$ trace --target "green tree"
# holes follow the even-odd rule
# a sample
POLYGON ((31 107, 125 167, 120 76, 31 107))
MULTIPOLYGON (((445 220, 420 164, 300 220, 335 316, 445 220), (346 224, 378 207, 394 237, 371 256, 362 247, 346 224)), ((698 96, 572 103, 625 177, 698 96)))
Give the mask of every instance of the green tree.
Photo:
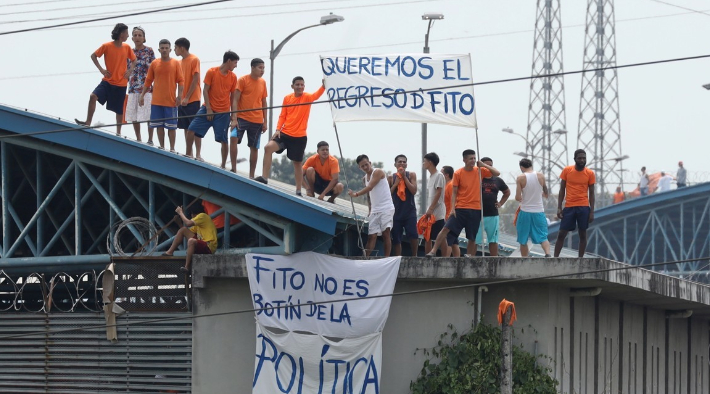
MULTIPOLYGON (((431 358, 426 360, 417 380, 410 384, 411 394, 466 394, 470 393, 491 394, 500 393, 501 332, 499 328, 481 323, 472 328, 469 332, 459 334, 453 326, 449 324, 449 330, 440 336, 437 346, 431 349, 417 349, 431 358)), ((536 364, 537 358, 526 351, 520 346, 513 346, 513 394, 555 394, 558 382, 549 376, 550 369, 536 364)))
MULTIPOLYGON (((347 189, 349 188, 355 191, 359 190, 364 187, 362 178, 364 174, 357 165, 354 159, 342 158, 338 158, 341 171, 339 177, 340 182, 344 184, 346 188, 344 194, 338 198, 349 199, 347 195, 347 189)), ((293 166, 292 162, 283 154, 280 159, 277 158, 272 161, 271 178, 289 184, 295 185, 295 180, 293 166)), ((356 203, 367 204, 366 196, 360 196, 353 199, 356 203)), ((383 168, 383 162, 373 162, 372 165, 376 168, 383 168)), ((311 152, 305 154, 303 158, 307 158, 316 153, 311 152)))

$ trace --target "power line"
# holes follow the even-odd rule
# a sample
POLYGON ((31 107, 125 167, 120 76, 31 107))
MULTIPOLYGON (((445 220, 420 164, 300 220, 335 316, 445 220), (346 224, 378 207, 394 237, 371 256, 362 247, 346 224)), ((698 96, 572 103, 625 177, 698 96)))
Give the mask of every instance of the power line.
POLYGON ((696 13, 708 16, 710 16, 706 11, 702 11, 689 8, 664 1, 658 0, 649 0, 651 1, 662 4, 681 9, 689 11, 692 13, 696 13))
POLYGON ((9 339, 32 336, 47 336, 60 333, 95 330, 113 327, 122 327, 133 326, 172 321, 187 320, 193 320, 198 318, 223 316, 247 313, 252 313, 298 307, 309 307, 313 305, 320 305, 392 297, 405 296, 473 288, 483 286, 490 286, 523 282, 571 277, 633 269, 644 269, 657 266, 710 260, 710 257, 704 257, 641 265, 625 265, 621 267, 609 268, 572 273, 536 276, 537 277, 506 279, 470 284, 439 287, 362 297, 352 297, 335 300, 321 301, 261 308, 255 308, 224 312, 210 313, 198 315, 152 319, 134 322, 97 325, 62 329, 58 330, 29 332, 0 336, 0 341, 9 339))
MULTIPOLYGON (((301 52, 283 53, 279 55, 280 57, 327 53, 328 52, 340 52, 354 50, 389 47, 405 45, 420 45, 422 41, 410 41, 404 42, 343 48, 318 50, 312 51, 301 52)), ((534 30, 529 29, 525 30, 521 30, 493 33, 454 37, 435 39, 431 39, 430 42, 442 42, 463 40, 510 35, 533 32, 534 30)), ((91 71, 69 72, 64 73, 42 74, 4 77, 0 77, 0 81, 5 80, 52 77, 88 74, 95 74, 96 70, 91 71)), ((678 13, 623 19, 617 20, 617 23, 680 16, 692 14, 695 12, 678 13)), ((212 60, 202 60, 204 64, 221 62, 221 58, 212 60)), ((585 27, 585 24, 566 25, 563 28, 585 27)), ((269 57, 264 55, 256 56, 257 57, 269 57)))
MULTIPOLYGON (((66 7, 60 8, 50 9, 32 10, 16 11, 5 13, 0 13, 0 17, 1 16, 36 13, 55 12, 68 10, 72 10, 89 8, 104 7, 115 6, 118 4, 97 4, 85 6, 66 7)), ((141 0, 137 1, 124 1, 119 5, 123 6, 127 4, 138 3, 149 3, 161 1, 167 1, 165 0, 141 0)))
MULTIPOLYGON (((243 15, 241 14, 212 17, 177 19, 162 21, 148 21, 130 22, 133 24, 139 24, 148 26, 153 25, 169 23, 191 22, 196 21, 226 19, 255 17, 279 15, 289 15, 297 13, 306 13, 320 11, 327 11, 376 7, 420 3, 428 3, 434 1, 446 1, 444 0, 414 0, 410 1, 404 1, 392 3, 382 3, 361 5, 353 6, 335 7, 301 10, 275 12, 243 15)), ((111 27, 114 25, 95 25, 93 26, 63 27, 57 30, 81 29, 103 27, 111 27)))
MULTIPOLYGON (((538 78, 546 78, 595 72, 608 70, 629 68, 678 62, 710 58, 710 54, 686 57, 666 59, 605 67, 583 70, 568 71, 554 74, 547 74, 501 79, 481 82, 435 87, 430 88, 379 94, 315 101, 311 103, 306 103, 269 106, 265 107, 221 112, 214 114, 231 114, 249 111, 258 111, 273 108, 273 109, 293 107, 305 105, 310 105, 330 103, 352 100, 371 99, 377 97, 404 95, 417 92, 424 92, 436 90, 488 85, 512 82, 526 81, 538 78)), ((94 129, 91 125, 18 134, 1 135, 0 139, 24 137, 29 136, 94 129)), ((208 113, 203 115, 198 115, 182 116, 145 121, 133 122, 131 123, 144 123, 186 118, 193 118, 197 116, 208 116, 208 113)), ((103 127, 109 127, 116 126, 119 124, 107 124, 103 127)))
MULTIPOLYGON (((283 3, 263 5, 258 5, 238 6, 232 7, 212 8, 204 10, 181 10, 164 12, 164 14, 189 13, 204 12, 211 12, 225 10, 245 9, 256 8, 280 7, 285 6, 294 6, 332 2, 333 0, 320 0, 316 1, 308 1, 287 3, 283 3)), ((106 15, 107 12, 117 12, 119 11, 106 11, 106 12, 86 14, 33 19, 23 20, 17 20, 0 22, 0 24, 10 24, 47 21, 74 19, 89 17, 100 15, 106 15)), ((144 8, 142 9, 136 9, 132 11, 135 11, 157 10, 159 8, 144 8)), ((133 3, 145 3, 142 1, 130 2, 133 3)), ((144 22, 153 24, 157 22, 144 22)), ((166 1, 164 0, 152 0, 155 1, 166 1)), ((195 21, 200 19, 191 19, 195 21)), ((351 0, 342 0, 345 1, 353 1, 351 0)), ((91 26, 94 27, 102 27, 100 26, 91 26)), ((111 26, 109 25, 101 25, 104 26, 111 26)))
POLYGON ((126 14, 103 17, 80 21, 70 22, 60 24, 43 26, 10 31, 0 32, 0 36, 40 30, 44 30, 59 27, 70 26, 112 19, 148 14, 162 12, 171 10, 189 8, 232 1, 234 0, 212 0, 212 1, 169 7, 150 11, 136 12, 126 14))
POLYGON ((18 6, 22 6, 39 4, 54 3, 72 1, 76 1, 74 0, 45 0, 47 1, 28 2, 24 3, 4 4, 3 7, 18 6))

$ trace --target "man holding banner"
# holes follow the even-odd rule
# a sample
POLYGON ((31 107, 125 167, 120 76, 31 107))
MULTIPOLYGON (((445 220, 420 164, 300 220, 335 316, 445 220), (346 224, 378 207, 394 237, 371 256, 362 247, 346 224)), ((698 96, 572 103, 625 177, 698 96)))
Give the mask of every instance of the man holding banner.
POLYGON ((434 257, 438 249, 445 240, 450 247, 464 228, 469 245, 474 245, 482 217, 481 206, 481 181, 479 173, 484 177, 499 176, 500 172, 492 166, 476 160, 476 151, 467 148, 462 154, 465 165, 454 173, 453 184, 452 204, 454 208, 444 228, 439 234, 432 249, 426 256, 434 257))
POLYGON ((368 240, 365 249, 365 257, 370 256, 375 247, 377 236, 382 235, 384 246, 384 257, 390 256, 392 241, 390 237, 390 231, 393 225, 393 219, 395 210, 386 179, 386 175, 382 169, 377 169, 373 168, 368 157, 363 154, 356 157, 356 162, 360 169, 365 173, 364 179, 365 188, 357 192, 348 189, 348 194, 352 197, 356 197, 360 195, 368 194, 368 205, 369 209, 368 226, 368 240))

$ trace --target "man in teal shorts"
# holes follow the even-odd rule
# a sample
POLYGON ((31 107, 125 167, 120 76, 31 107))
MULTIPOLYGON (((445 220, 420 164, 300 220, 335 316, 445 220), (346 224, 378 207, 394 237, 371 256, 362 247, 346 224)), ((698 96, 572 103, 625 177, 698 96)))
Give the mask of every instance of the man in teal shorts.
MULTIPOLYGON (((505 182, 497 176, 493 176, 488 178, 483 178, 482 187, 483 207, 483 231, 479 230, 476 236, 476 244, 472 249, 475 256, 476 246, 483 244, 483 232, 485 232, 487 241, 489 245, 489 250, 490 256, 498 256, 499 213, 498 209, 503 206, 508 199, 511 193, 509 188, 505 182), (498 200, 499 193, 502 193, 502 198, 498 200)), ((490 166, 494 165, 492 159, 485 157, 480 160, 490 166)))

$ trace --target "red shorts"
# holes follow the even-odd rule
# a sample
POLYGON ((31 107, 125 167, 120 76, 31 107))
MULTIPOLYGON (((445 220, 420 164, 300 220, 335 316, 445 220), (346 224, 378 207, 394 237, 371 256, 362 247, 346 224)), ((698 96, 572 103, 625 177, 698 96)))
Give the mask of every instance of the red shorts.
POLYGON ((206 242, 202 240, 196 239, 197 242, 195 243, 194 254, 212 254, 211 250, 206 242))

